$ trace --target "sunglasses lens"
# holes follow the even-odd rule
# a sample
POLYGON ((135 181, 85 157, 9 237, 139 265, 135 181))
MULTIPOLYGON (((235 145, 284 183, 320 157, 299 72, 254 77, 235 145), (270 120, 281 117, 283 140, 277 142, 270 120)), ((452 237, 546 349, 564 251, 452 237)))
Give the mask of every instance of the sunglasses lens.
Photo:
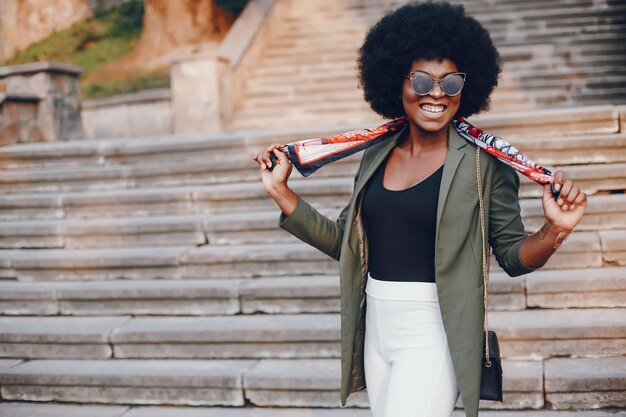
POLYGON ((458 74, 450 74, 442 79, 440 83, 442 89, 444 93, 450 96, 458 94, 462 90, 464 83, 464 79, 462 75, 458 74))
POLYGON ((434 85, 434 82, 432 78, 426 74, 420 72, 413 74, 412 85, 415 92, 419 95, 425 95, 429 93, 432 89, 434 85))

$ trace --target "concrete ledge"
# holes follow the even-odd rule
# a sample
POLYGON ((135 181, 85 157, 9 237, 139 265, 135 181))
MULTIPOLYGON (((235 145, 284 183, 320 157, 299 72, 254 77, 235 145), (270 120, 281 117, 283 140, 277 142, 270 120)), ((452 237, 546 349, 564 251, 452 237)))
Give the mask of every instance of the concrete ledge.
POLYGON ((129 360, 80 360, 76 361, 64 360, 50 361, 33 361, 8 369, 0 369, 0 379, 2 398, 6 400, 14 400, 47 401, 51 399, 63 402, 127 404, 223 405, 236 406, 244 405, 242 386, 242 374, 256 363, 255 361, 194 361, 172 360, 155 361, 129 360))
POLYGON ((569 409, 619 407, 626 407, 626 394, 624 390, 626 383, 626 356, 606 358, 583 358, 579 359, 561 358, 554 358, 546 361, 545 381, 546 401, 553 409, 569 409))
POLYGON ((87 416, 92 417, 120 417, 128 412, 130 408, 125 406, 93 405, 86 405, 46 404, 18 403, 4 402, 0 404, 0 417, 83 417, 87 416))
POLYGON ((4 66, 0 67, 0 78, 15 75, 23 75, 40 72, 52 72, 73 75, 78 75, 82 74, 83 70, 81 67, 64 63, 49 61, 39 61, 30 63, 8 66, 4 66))
POLYGON ((529 307, 550 308, 567 308, 576 307, 580 308, 601 307, 626 307, 626 269, 622 267, 604 267, 602 268, 547 270, 540 270, 533 273, 526 281, 527 302, 529 307))

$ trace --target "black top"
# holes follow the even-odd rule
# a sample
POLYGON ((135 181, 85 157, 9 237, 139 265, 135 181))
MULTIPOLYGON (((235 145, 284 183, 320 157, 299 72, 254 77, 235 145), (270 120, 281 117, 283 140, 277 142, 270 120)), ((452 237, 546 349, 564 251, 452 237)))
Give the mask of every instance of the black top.
POLYGON ((378 280, 392 281, 435 282, 434 261, 437 205, 443 165, 427 178, 415 185, 403 190, 390 190, 383 187, 383 176, 391 151, 369 181, 364 193, 362 205, 363 219, 369 243, 369 267, 371 276, 378 280))

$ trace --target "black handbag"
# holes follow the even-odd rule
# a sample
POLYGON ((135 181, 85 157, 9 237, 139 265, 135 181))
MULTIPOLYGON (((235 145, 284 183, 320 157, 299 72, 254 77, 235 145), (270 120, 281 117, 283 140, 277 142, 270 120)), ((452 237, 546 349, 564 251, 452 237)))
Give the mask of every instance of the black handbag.
POLYGON ((480 395, 480 399, 503 402, 502 385, 502 368, 497 337, 495 331, 488 331, 488 338, 489 351, 488 355, 489 361, 487 361, 485 352, 487 351, 484 344, 483 349, 484 354, 482 358, 480 395))
POLYGON ((480 210, 483 257, 484 303, 484 329, 483 334, 484 338, 481 373, 480 399, 485 400, 498 401, 503 402, 502 377, 502 367, 497 336, 494 331, 488 331, 487 307, 488 303, 489 264, 490 260, 485 247, 486 242, 485 237, 485 221, 479 158, 480 148, 476 147, 477 180, 480 210))

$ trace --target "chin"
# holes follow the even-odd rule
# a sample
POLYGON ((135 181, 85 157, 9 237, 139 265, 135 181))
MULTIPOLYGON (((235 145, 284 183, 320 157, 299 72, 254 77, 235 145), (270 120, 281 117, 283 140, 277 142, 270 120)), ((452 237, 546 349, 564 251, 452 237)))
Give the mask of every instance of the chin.
POLYGON ((441 120, 433 120, 413 119, 410 121, 414 124, 420 129, 426 132, 433 133, 439 132, 444 129, 447 129, 452 118, 446 118, 441 120))

